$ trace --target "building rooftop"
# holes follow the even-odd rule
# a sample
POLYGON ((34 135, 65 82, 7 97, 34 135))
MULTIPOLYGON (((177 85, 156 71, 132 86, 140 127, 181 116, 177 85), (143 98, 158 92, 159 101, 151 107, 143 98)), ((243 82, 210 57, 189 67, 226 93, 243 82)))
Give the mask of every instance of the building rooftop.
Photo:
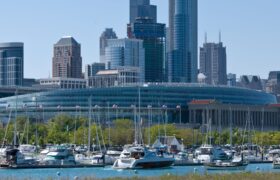
POLYGON ((117 70, 103 70, 105 71, 100 71, 95 75, 111 75, 118 74, 119 71, 117 70))
POLYGON ((196 105, 203 105, 214 104, 218 102, 214 100, 213 100, 194 100, 189 103, 189 104, 196 105))
POLYGON ((17 47, 23 47, 24 45, 24 43, 20 42, 7 42, 5 43, 0 43, 0 48, 17 47))
POLYGON ((69 46, 71 45, 78 46, 80 45, 73 37, 69 36, 65 36, 61 38, 55 45, 56 46, 69 46))

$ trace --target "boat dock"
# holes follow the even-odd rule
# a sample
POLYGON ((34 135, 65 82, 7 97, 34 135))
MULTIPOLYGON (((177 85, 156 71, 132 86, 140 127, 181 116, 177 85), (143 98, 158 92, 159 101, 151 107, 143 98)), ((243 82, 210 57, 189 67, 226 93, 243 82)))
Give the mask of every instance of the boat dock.
POLYGON ((105 167, 105 165, 103 164, 95 164, 91 165, 85 164, 67 165, 8 165, 2 164, 1 163, 0 168, 5 169, 44 169, 61 168, 98 168, 105 167))

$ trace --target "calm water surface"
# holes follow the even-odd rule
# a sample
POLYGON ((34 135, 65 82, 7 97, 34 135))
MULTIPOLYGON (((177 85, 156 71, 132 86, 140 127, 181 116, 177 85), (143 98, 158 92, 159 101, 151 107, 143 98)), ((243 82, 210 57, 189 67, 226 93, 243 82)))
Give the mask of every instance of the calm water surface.
MULTIPOLYGON (((115 170, 110 167, 100 168, 84 168, 62 169, 32 169, 14 170, 10 170, 0 169, 0 179, 4 178, 15 179, 28 179, 26 178, 37 180, 42 180, 50 178, 57 179, 63 179, 67 178, 71 180, 76 178, 75 177, 83 178, 84 177, 110 178, 117 177, 129 177, 136 176, 145 177, 160 176, 169 174, 180 175, 192 174, 195 173, 202 174, 209 173, 207 174, 218 173, 237 173, 241 171, 209 171, 207 172, 203 166, 193 166, 191 167, 173 167, 164 169, 144 170, 137 170, 136 172, 133 170, 115 170)), ((250 164, 246 169, 247 172, 280 172, 280 170, 276 170, 272 169, 272 164, 250 164)))

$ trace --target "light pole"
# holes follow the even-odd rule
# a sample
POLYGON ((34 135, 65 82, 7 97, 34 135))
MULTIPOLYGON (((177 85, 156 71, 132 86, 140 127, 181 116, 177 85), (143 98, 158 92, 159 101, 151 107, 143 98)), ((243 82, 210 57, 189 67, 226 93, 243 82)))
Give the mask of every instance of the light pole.
POLYGON ((179 122, 181 126, 182 120, 182 110, 180 105, 177 105, 176 108, 179 109, 179 122))
POLYGON ((115 103, 112 107, 113 107, 114 110, 115 108, 115 115, 117 121, 118 118, 118 107, 115 103))

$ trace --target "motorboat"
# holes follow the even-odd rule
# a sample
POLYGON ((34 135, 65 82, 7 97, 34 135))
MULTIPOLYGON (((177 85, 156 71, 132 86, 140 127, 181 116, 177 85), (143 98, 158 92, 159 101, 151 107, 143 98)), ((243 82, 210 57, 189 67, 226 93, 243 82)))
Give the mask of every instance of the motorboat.
POLYGON ((243 160, 250 163, 259 162, 263 161, 262 157, 261 156, 257 156, 256 151, 249 150, 245 150, 241 152, 241 156, 243 156, 243 160))
POLYGON ((76 153, 75 158, 76 163, 86 165, 99 165, 103 164, 108 165, 113 165, 116 159, 111 157, 107 155, 98 154, 89 156, 85 156, 84 154, 77 154, 76 153))
POLYGON ((162 156, 159 156, 154 152, 147 150, 145 147, 141 146, 132 146, 134 147, 125 148, 122 152, 119 159, 116 160, 113 166, 113 168, 118 169, 129 169, 156 168, 160 168, 169 167, 174 163, 175 159, 173 158, 166 157, 162 156))
POLYGON ((182 152, 178 153, 178 154, 174 156, 175 160, 175 161, 174 165, 178 166, 188 164, 192 164, 193 162, 194 164, 193 159, 190 159, 187 153, 183 152, 182 152))
POLYGON ((213 161, 213 153, 214 147, 211 145, 202 145, 202 146, 195 150, 195 155, 194 162, 197 163, 209 163, 213 161))
POLYGON ((277 158, 280 157, 280 149, 271 149, 273 150, 269 150, 268 155, 267 153, 266 159, 269 161, 274 161, 276 157, 277 158))
POLYGON ((76 164, 74 156, 72 150, 69 149, 63 146, 52 146, 54 147, 50 147, 49 151, 40 163, 43 165, 74 165, 76 164))
POLYGON ((37 159, 29 157, 24 157, 26 156, 17 149, 15 148, 8 149, 10 148, 5 148, 7 149, 2 149, 1 156, 1 167, 17 166, 26 165, 34 165, 38 164, 38 163, 37 159))
POLYGON ((273 169, 280 169, 280 158, 276 158, 273 162, 273 169))
POLYGON ((247 163, 239 162, 223 161, 220 160, 210 163, 205 164, 205 168, 208 170, 236 170, 241 171, 245 170, 248 164, 247 163))

